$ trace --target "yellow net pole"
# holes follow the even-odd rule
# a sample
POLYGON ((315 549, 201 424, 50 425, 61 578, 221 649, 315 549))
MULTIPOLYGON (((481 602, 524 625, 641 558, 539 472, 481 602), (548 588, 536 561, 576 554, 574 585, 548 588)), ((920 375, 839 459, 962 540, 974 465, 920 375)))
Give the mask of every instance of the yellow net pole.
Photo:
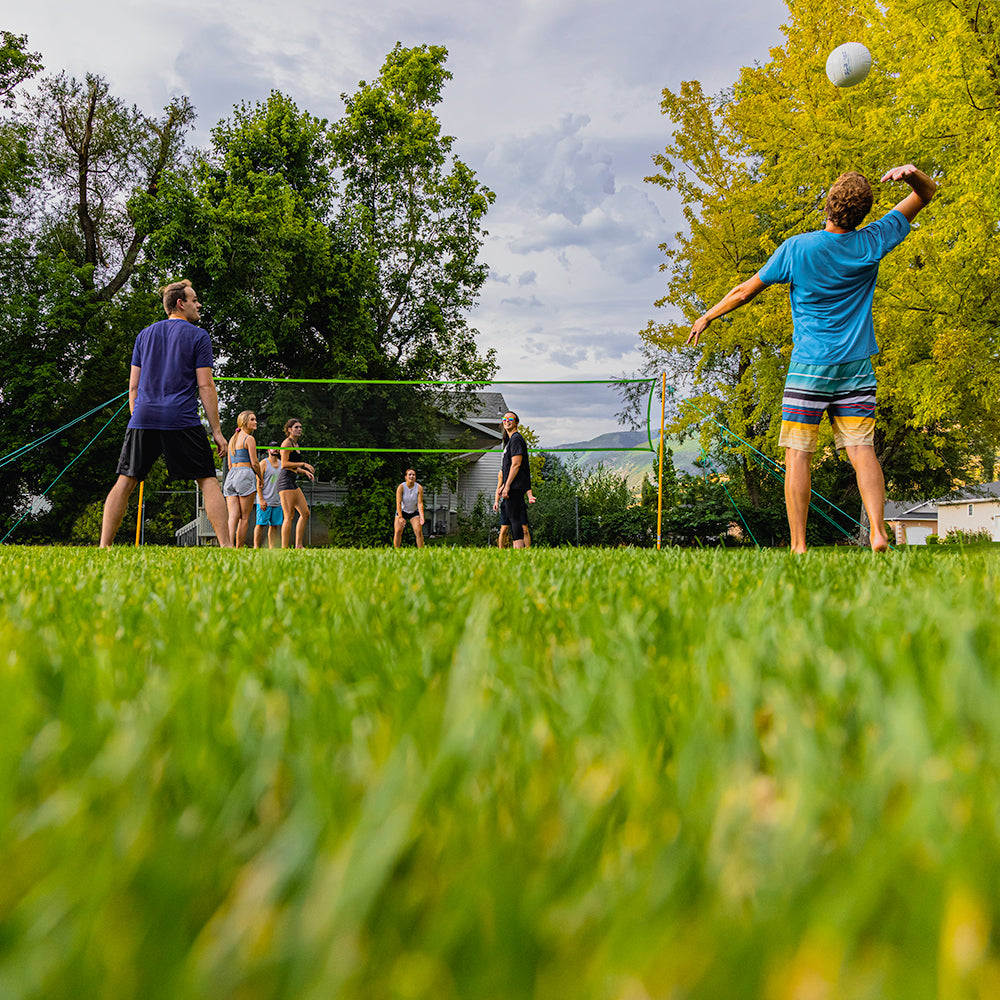
POLYGON ((135 545, 137 548, 140 544, 142 519, 143 501, 143 494, 144 480, 139 483, 138 508, 136 527, 135 545))
POLYGON ((665 399, 666 377, 665 371, 662 375, 661 392, 661 419, 659 443, 658 490, 657 537, 657 550, 661 549, 662 511, 663 493, 662 493, 665 414, 665 399))

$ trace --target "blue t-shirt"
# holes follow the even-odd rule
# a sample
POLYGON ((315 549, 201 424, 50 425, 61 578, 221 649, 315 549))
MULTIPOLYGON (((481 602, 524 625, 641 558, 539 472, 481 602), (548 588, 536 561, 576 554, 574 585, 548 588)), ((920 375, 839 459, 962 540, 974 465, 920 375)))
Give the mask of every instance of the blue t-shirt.
POLYGON ((872 317, 872 303, 880 261, 904 239, 910 230, 910 224, 904 215, 894 209, 878 221, 843 234, 820 231, 793 236, 783 243, 757 275, 764 284, 788 283, 794 327, 792 361, 809 364, 838 364, 866 358, 878 352, 872 317))
POLYGON ((141 369, 135 407, 128 425, 132 428, 169 430, 201 426, 198 411, 197 369, 215 367, 210 339, 204 330, 182 319, 163 319, 142 330, 136 339, 131 364, 141 369))

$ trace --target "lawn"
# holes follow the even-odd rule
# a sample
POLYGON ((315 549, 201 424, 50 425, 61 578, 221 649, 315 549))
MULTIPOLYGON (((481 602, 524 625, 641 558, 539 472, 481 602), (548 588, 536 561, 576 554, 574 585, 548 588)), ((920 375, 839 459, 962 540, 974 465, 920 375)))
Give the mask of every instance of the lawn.
POLYGON ((778 551, 492 550, 221 552, 217 550, 0 548, 0 706, 0 998, 287 1000, 759 998, 992 998, 1000 995, 1000 556, 991 549, 898 551, 880 559, 857 549, 814 550, 802 559, 778 551))

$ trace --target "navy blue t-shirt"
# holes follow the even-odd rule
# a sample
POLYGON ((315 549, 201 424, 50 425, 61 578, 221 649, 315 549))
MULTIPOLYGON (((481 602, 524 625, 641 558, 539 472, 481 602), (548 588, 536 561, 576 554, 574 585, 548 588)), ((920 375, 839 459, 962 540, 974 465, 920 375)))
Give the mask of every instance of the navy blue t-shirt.
POLYGON ((131 364, 141 369, 135 407, 128 425, 132 428, 169 430, 201 427, 198 411, 197 369, 215 367, 210 339, 204 330, 182 319, 172 318, 157 322, 141 331, 135 342, 131 364))
POLYGON ((526 492, 531 486, 530 469, 528 465, 528 455, 526 443, 520 433, 515 431, 510 437, 503 452, 502 463, 503 482, 506 483, 512 463, 512 456, 521 454, 522 460, 515 478, 509 489, 518 492, 526 492))

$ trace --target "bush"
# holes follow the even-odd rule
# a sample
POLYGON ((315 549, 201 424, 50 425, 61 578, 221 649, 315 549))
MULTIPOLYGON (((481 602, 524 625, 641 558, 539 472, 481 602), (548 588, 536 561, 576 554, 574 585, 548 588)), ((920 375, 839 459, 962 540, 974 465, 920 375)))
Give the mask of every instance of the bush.
POLYGON ((465 546, 486 547, 492 545, 493 535, 498 523, 498 515, 492 508, 492 498, 480 491, 471 510, 467 513, 460 501, 457 519, 458 527, 454 534, 447 536, 447 544, 455 544, 465 546))
POLYGON ((992 535, 987 529, 968 530, 964 529, 951 529, 939 543, 945 545, 957 545, 961 546, 977 544, 992 544, 992 535))

